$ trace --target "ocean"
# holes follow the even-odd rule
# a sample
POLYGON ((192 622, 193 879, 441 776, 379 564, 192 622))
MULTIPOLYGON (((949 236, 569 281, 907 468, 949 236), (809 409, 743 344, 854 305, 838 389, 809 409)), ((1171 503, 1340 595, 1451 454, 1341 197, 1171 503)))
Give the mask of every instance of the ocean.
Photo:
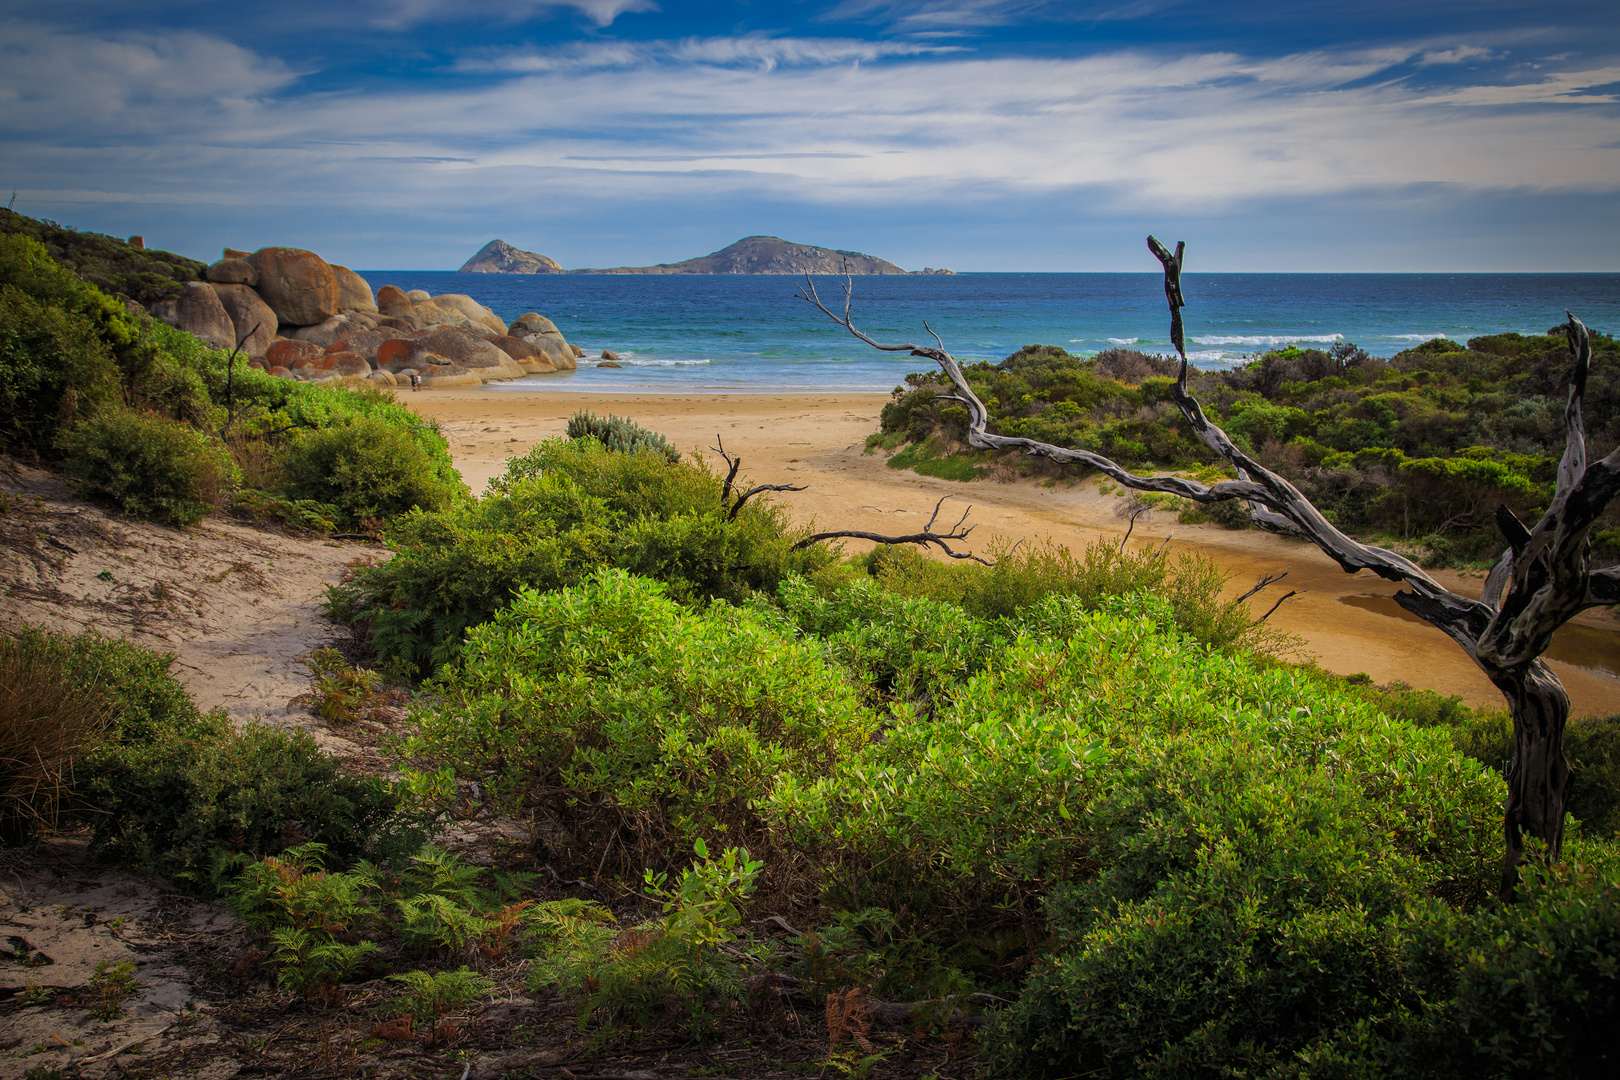
MULTIPOLYGON (((777 392, 887 392, 928 363, 905 354, 879 354, 794 296, 803 279, 778 275, 502 275, 420 271, 360 271, 374 289, 384 286, 469 294, 508 321, 529 310, 547 316, 592 359, 611 348, 626 366, 618 370, 584 366, 576 372, 490 385, 501 390, 654 393, 777 392)), ((1543 333, 1571 310, 1593 329, 1620 331, 1620 273, 1523 274, 1188 274, 1183 277, 1188 355, 1199 367, 1226 367, 1272 347, 1353 342, 1375 355, 1388 356, 1438 335, 1458 340, 1500 332, 1543 333)), ((1053 344, 1085 356, 1116 345, 1169 354, 1168 319, 1159 273, 966 273, 934 276, 866 276, 853 279, 855 324, 881 341, 932 343, 928 327, 963 361, 998 360, 1030 343, 1053 344)), ((842 278, 816 277, 816 285, 828 307, 842 307, 842 278)))

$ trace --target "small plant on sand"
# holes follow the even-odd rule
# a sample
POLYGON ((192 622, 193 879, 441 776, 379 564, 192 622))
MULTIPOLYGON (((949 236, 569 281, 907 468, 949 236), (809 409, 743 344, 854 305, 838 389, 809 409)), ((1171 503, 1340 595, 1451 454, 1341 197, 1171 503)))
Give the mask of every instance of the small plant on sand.
POLYGON ((611 451, 629 453, 647 451, 661 455, 672 465, 680 460, 680 453, 668 444, 664 436, 644 428, 630 420, 613 415, 599 417, 588 411, 580 410, 571 415, 566 431, 568 439, 595 438, 611 451))
POLYGON ((316 681, 316 699, 313 712, 321 719, 331 724, 353 724, 362 719, 379 704, 378 695, 381 678, 377 673, 350 663, 338 650, 329 647, 317 650, 304 661, 316 681))
POLYGON ((492 992, 494 986, 487 978, 462 966, 458 970, 434 973, 415 970, 387 977, 406 986, 408 993, 387 1006, 385 1011, 405 1016, 413 1023, 429 1046, 452 1039, 459 1025, 444 1019, 469 1002, 492 992))
POLYGON ((89 989, 96 1002, 91 1014, 98 1020, 110 1021, 121 1015, 124 1001, 138 990, 138 984, 135 976, 136 968, 133 962, 123 959, 114 963, 102 959, 89 980, 89 989))

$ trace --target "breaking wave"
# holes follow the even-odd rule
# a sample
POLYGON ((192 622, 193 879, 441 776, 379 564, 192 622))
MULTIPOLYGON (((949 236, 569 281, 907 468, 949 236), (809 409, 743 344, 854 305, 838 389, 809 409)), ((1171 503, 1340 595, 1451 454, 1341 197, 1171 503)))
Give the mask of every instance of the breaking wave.
POLYGON ((1194 336, 1192 340, 1201 345, 1273 346, 1304 342, 1325 343, 1336 342, 1344 339, 1342 334, 1335 333, 1324 335, 1225 335, 1194 336))

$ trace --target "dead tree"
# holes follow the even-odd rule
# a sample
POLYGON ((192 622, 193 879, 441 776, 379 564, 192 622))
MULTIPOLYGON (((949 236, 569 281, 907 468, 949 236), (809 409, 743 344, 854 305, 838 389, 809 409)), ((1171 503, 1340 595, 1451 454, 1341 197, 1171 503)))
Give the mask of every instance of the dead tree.
POLYGON ((1305 537, 1351 574, 1365 569, 1407 588, 1394 594, 1398 604, 1453 638, 1505 696, 1514 719, 1515 753, 1507 772, 1508 795, 1504 811, 1505 848, 1499 894, 1511 901, 1527 847, 1534 858, 1549 863, 1559 858, 1572 771, 1564 752, 1564 733, 1571 702, 1559 679, 1541 658, 1556 630, 1583 610, 1620 603, 1620 566, 1592 569, 1589 537, 1595 522, 1620 489, 1620 449, 1598 462, 1588 462, 1582 406, 1591 357, 1588 329, 1570 313, 1564 330, 1573 356, 1566 409, 1566 442, 1553 497, 1541 519, 1528 528, 1503 506, 1495 517, 1509 545, 1488 575, 1480 600, 1448 591, 1411 561, 1392 551, 1357 541, 1336 529, 1292 484, 1255 461, 1208 419, 1190 391, 1181 310, 1185 305, 1180 281, 1185 245, 1179 242, 1173 254, 1150 235, 1147 244, 1163 266, 1172 340, 1181 361, 1173 398, 1196 436, 1234 468, 1237 478, 1207 485, 1182 477, 1137 477, 1103 455, 989 432, 989 413, 936 333, 934 346, 880 343, 855 327, 851 319, 852 281, 847 276, 842 316, 824 306, 808 276, 802 297, 865 343, 884 352, 907 352, 937 363, 970 415, 968 442, 980 449, 1016 449, 1060 462, 1085 465, 1134 490, 1170 493, 1202 504, 1241 498, 1260 527, 1305 537))

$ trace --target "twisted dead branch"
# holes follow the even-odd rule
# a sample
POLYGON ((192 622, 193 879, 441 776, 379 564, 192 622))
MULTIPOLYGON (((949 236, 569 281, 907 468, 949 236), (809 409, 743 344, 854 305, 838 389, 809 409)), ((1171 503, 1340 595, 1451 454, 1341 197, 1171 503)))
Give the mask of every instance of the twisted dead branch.
POLYGON ((930 518, 921 531, 907 535, 889 536, 858 530, 838 530, 814 533, 796 542, 791 549, 798 550, 827 539, 862 539, 889 545, 914 544, 925 547, 936 546, 948 557, 959 560, 970 560, 986 566, 994 566, 993 562, 967 552, 957 552, 950 547, 950 542, 966 540, 974 526, 963 527, 972 506, 967 507, 955 525, 945 532, 936 532, 934 527, 944 500, 954 496, 947 494, 939 499, 930 518))
POLYGON ((1564 330, 1573 358, 1565 413, 1566 441, 1552 501, 1534 527, 1527 527, 1503 507, 1496 516, 1509 546, 1489 574, 1480 600, 1449 592, 1414 563, 1393 551, 1360 542, 1337 530, 1289 481, 1263 467, 1209 420, 1187 387, 1189 372, 1181 310, 1186 304, 1180 281, 1186 244, 1178 243, 1173 253, 1151 235, 1147 245, 1162 265, 1172 341, 1182 363, 1171 396, 1198 439, 1233 467, 1237 478, 1207 485, 1184 477, 1137 477, 1106 457, 1091 452, 989 432, 989 412, 971 388, 959 364, 925 322, 934 345, 880 343, 856 327, 851 319, 852 279, 846 274, 842 315, 827 308, 807 275, 801 297, 871 347, 887 352, 904 352, 934 361, 954 386, 953 396, 969 410, 968 444, 978 449, 1017 449, 1055 461, 1085 465, 1134 490, 1169 493, 1201 504, 1242 498, 1258 526, 1307 538, 1350 574, 1365 570, 1406 587, 1394 595, 1397 603, 1454 639, 1507 699, 1513 717, 1516 751, 1506 777, 1509 790, 1504 812, 1505 849, 1499 891, 1504 901, 1512 899, 1528 843, 1535 858, 1549 864, 1560 856, 1572 770, 1564 754, 1564 731, 1571 706, 1566 690, 1541 657, 1557 628, 1588 608, 1620 603, 1620 567, 1591 568, 1590 533, 1598 517, 1620 489, 1620 449, 1598 462, 1588 462, 1582 406, 1592 354, 1587 328, 1570 312, 1564 330))
POLYGON ((741 457, 734 458, 725 451, 721 437, 717 434, 717 446, 711 448, 727 462, 729 469, 723 484, 721 499, 721 505, 728 521, 735 521, 742 508, 750 498, 766 492, 799 491, 806 490, 806 485, 778 484, 765 484, 752 486, 733 501, 736 477, 741 466, 741 457))

